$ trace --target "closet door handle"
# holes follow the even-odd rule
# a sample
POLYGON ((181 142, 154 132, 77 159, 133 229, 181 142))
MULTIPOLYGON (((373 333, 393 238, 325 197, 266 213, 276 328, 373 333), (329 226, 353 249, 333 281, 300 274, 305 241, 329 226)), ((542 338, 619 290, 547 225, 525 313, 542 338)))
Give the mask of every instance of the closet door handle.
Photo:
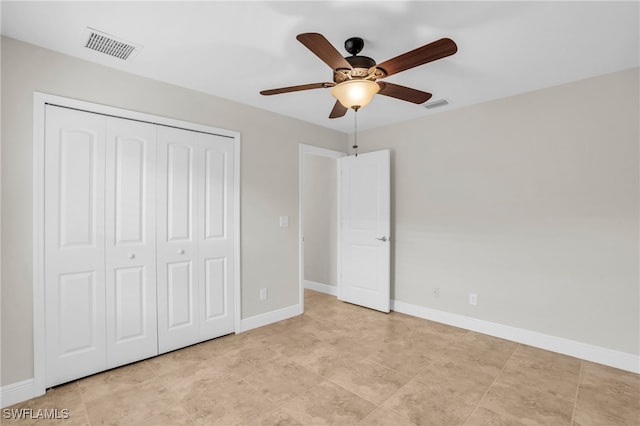
POLYGON ((179 254, 183 254, 186 252, 182 249, 180 249, 176 252, 179 254))
POLYGON ((129 259, 133 259, 135 258, 135 254, 133 253, 129 253, 128 256, 129 259))
POLYGON ((378 240, 385 242, 387 241, 387 237, 385 236, 384 236, 380 238, 375 238, 378 240))

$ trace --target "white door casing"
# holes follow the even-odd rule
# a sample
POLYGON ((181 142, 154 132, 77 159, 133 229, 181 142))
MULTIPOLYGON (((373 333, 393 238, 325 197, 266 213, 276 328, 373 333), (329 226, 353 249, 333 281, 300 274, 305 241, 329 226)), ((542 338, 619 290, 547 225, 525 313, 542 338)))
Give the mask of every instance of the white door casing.
POLYGON ((104 369, 106 365, 106 332, 104 299, 105 287, 104 195, 105 145, 105 117, 97 115, 53 107, 47 107, 44 202, 46 214, 44 223, 46 256, 44 266, 46 307, 45 312, 46 357, 46 386, 65 382, 83 375, 88 375, 104 369))
POLYGON ((390 150, 384 150, 340 158, 339 163, 340 172, 339 177, 340 217, 338 299, 384 312, 390 312, 390 150))
POLYGON ((157 354, 156 279, 156 228, 155 189, 156 126, 146 123, 109 117, 107 121, 106 152, 106 227, 105 231, 106 251, 107 367, 110 368, 146 358, 157 354))

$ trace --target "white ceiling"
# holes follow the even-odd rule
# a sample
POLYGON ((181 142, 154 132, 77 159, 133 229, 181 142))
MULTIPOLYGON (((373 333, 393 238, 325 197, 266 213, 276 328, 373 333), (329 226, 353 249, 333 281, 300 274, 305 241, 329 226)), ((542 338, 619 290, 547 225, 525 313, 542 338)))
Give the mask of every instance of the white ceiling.
POLYGON ((618 2, 534 2, 320 1, 286 1, 106 2, 2 1, 2 34, 20 40, 111 67, 240 102, 345 132, 353 132, 353 111, 342 118, 331 120, 327 118, 334 102, 328 88, 266 97, 258 94, 259 90, 316 82, 332 81, 332 70, 295 39, 301 32, 320 32, 345 56, 343 44, 348 37, 359 36, 365 40, 365 47, 361 54, 375 59, 378 63, 442 37, 452 38, 459 47, 455 55, 389 77, 388 81, 433 93, 432 101, 445 97, 451 105, 430 111, 420 106, 379 95, 358 113, 358 129, 366 129, 607 73, 639 66, 639 26, 640 3, 636 1, 618 2), (132 61, 124 61, 97 53, 84 47, 88 34, 88 26, 144 47, 132 61))

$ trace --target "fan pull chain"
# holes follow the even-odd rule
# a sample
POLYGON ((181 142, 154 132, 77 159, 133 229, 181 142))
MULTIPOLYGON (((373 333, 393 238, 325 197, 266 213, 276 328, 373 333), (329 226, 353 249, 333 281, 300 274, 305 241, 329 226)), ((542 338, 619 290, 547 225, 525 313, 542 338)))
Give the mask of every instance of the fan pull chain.
POLYGON ((358 131, 357 124, 358 108, 353 108, 355 112, 354 121, 355 122, 354 129, 355 127, 354 136, 354 143, 353 148, 355 151, 355 157, 359 156, 358 155, 357 151, 358 147, 357 138, 358 136, 357 129, 358 131))

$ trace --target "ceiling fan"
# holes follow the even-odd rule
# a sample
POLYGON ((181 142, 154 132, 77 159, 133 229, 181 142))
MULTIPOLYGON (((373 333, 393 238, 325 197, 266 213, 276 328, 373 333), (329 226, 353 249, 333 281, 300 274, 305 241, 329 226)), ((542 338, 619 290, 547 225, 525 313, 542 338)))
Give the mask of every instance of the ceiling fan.
POLYGON ((336 118, 344 116, 349 108, 356 110, 366 105, 376 93, 417 104, 425 103, 432 95, 426 92, 392 83, 377 80, 455 54, 458 50, 454 41, 448 38, 443 38, 410 51, 378 64, 371 58, 364 56, 357 56, 364 46, 363 38, 353 37, 345 41, 345 49, 352 56, 343 57, 323 35, 318 33, 303 33, 295 37, 333 70, 333 82, 323 82, 299 85, 261 91, 261 95, 271 95, 322 88, 332 88, 332 95, 338 98, 328 118, 336 118))

